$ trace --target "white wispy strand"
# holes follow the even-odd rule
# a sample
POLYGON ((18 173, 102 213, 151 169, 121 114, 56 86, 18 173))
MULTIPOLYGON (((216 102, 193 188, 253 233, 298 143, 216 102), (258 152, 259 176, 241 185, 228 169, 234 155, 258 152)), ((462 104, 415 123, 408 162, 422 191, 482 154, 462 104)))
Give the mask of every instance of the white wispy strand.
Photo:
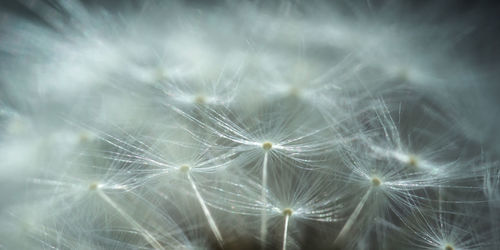
POLYGON ((354 224, 370 195, 372 191, 372 187, 371 186, 363 196, 353 212, 352 213, 347 220, 341 230, 338 234, 334 242, 334 245, 343 245, 343 243, 346 239, 345 240, 346 235, 354 224))
MULTIPOLYGON (((261 196, 261 200, 262 204, 266 204, 267 202, 267 189, 268 169, 267 170, 268 162, 268 152, 265 152, 262 168, 262 183, 261 196)), ((261 215, 261 224, 260 235, 262 242, 266 242, 267 230, 267 218, 266 210, 262 210, 261 215)))
POLYGON ((195 183, 189 173, 187 173, 187 177, 191 185, 202 208, 207 220, 209 225, 217 240, 218 243, 222 248, 224 244, 223 239, 214 219, 211 214, 203 198, 199 192, 197 187, 195 183))
POLYGON ((162 245, 157 241, 153 235, 145 229, 129 215, 118 206, 115 202, 111 200, 109 196, 108 196, 100 190, 98 186, 97 185, 96 189, 96 191, 101 198, 105 201, 112 207, 128 222, 143 235, 143 236, 154 248, 155 249, 160 249, 160 250, 164 249, 162 245))

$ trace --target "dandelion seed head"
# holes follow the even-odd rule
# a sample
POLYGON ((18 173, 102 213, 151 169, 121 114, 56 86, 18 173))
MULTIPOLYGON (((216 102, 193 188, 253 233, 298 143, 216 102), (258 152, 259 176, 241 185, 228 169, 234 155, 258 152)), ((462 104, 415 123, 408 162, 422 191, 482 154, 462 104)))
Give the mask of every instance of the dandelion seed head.
MULTIPOLYGON (((441 11, 406 16, 406 4, 332 3, 320 1, 304 4, 284 0, 282 4, 221 4, 219 8, 203 8, 170 1, 135 4, 117 12, 74 1, 14 1, 0 10, 0 58, 0 152, 4 201, 0 205, 0 247, 12 249, 119 249, 128 248, 181 249, 215 248, 215 239, 221 248, 255 248, 259 242, 263 250, 281 244, 295 249, 326 247, 337 249, 495 249, 499 244, 498 207, 500 179, 496 152, 492 153, 494 163, 476 165, 483 153, 489 156, 489 144, 462 117, 472 113, 459 105, 464 99, 473 104, 477 95, 467 93, 469 82, 494 82, 497 77, 474 78, 476 67, 460 56, 474 23, 425 25, 424 19, 442 22, 441 11), (23 7, 20 13, 34 13, 30 20, 7 13, 15 6, 23 7), (13 237, 11 224, 28 227, 13 237), (275 225, 283 223, 282 240, 275 225), (6 224, 4 216, 16 216, 6 224), (12 189, 22 193, 10 195, 12 189)), ((471 109, 489 110, 480 103, 471 109)))

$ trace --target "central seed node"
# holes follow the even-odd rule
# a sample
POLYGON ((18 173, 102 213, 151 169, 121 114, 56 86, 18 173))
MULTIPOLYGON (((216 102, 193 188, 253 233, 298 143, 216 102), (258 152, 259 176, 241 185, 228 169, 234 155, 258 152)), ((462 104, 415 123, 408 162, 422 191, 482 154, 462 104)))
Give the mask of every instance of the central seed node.
POLYGON ((194 103, 200 104, 204 104, 206 102, 206 98, 202 95, 197 95, 199 96, 196 96, 194 101, 196 102, 194 103))
POLYGON ((262 148, 267 151, 269 151, 272 147, 272 143, 270 142, 265 142, 262 144, 262 148))
POLYGON ((454 250, 454 247, 449 244, 447 244, 444 249, 445 250, 454 250))
POLYGON ((98 189, 99 185, 98 183, 94 182, 95 183, 91 183, 89 186, 89 190, 94 190, 98 189))
POLYGON ((291 87, 289 90, 289 92, 290 96, 297 97, 300 95, 300 89, 297 87, 291 87))
POLYGON ((375 186, 379 186, 383 183, 382 182, 378 177, 373 177, 371 181, 372 181, 372 185, 375 186))
POLYGON ((179 169, 181 172, 185 173, 189 172, 190 168, 190 167, 186 165, 182 165, 179 169))
POLYGON ((291 216, 293 212, 294 211, 290 208, 287 208, 282 211, 282 212, 284 216, 291 216))
POLYGON ((414 155, 409 155, 408 160, 408 165, 412 167, 417 167, 418 165, 418 160, 416 156, 414 155))

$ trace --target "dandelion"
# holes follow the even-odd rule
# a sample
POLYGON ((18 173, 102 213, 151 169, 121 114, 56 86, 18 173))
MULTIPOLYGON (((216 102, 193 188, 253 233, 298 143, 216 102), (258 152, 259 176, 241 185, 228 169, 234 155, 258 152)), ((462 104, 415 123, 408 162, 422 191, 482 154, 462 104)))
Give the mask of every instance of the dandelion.
POLYGON ((227 77, 223 76, 224 72, 221 72, 221 76, 213 82, 195 81, 189 84, 184 83, 194 80, 186 79, 175 79, 166 81, 166 82, 158 87, 164 94, 164 95, 169 101, 172 100, 180 104, 175 106, 188 105, 194 106, 197 105, 218 105, 229 106, 232 102, 238 90, 238 76, 236 75, 227 77))
POLYGON ((436 111, 426 109, 422 119, 437 119, 425 129, 411 123, 418 122, 418 117, 408 121, 403 121, 404 117, 398 117, 398 124, 396 124, 395 119, 389 111, 386 104, 379 102, 380 110, 374 110, 376 119, 374 124, 370 125, 376 127, 370 132, 379 131, 364 137, 366 142, 376 158, 387 159, 400 163, 400 169, 406 169, 415 176, 419 174, 426 183, 420 183, 435 187, 439 184, 453 185, 453 182, 460 181, 464 181, 478 177, 476 169, 469 166, 475 165, 478 159, 476 152, 470 152, 465 149, 458 146, 460 144, 469 143, 466 141, 460 141, 460 138, 446 127, 450 123, 437 118, 440 114, 435 113, 436 111), (401 136, 402 131, 406 132, 406 139, 401 136), (433 134, 441 130, 446 131, 440 134, 433 134))
MULTIPOLYGON (((176 108, 175 110, 190 121, 200 126, 203 130, 220 138, 224 142, 218 142, 219 145, 234 145, 229 150, 237 155, 237 160, 244 166, 256 161, 256 166, 261 166, 261 179, 262 183, 261 200, 265 203, 265 191, 268 184, 269 166, 278 165, 282 162, 300 162, 294 166, 302 166, 306 168, 318 161, 322 161, 322 154, 330 151, 337 146, 335 140, 335 133, 327 126, 318 128, 311 121, 304 125, 302 117, 285 117, 282 109, 272 109, 268 112, 256 113, 256 117, 249 117, 240 121, 236 118, 237 123, 229 119, 235 115, 208 108, 204 116, 207 122, 198 119, 176 108)), ((262 211, 262 219, 261 238, 265 237, 267 229, 266 220, 266 211, 262 211)), ((202 136, 195 135, 200 141, 202 136)), ((277 171, 274 166, 270 171, 277 171)), ((300 112, 300 110, 292 111, 293 112, 300 112)))
POLYGON ((117 148, 120 152, 114 152, 109 157, 121 162, 132 162, 143 166, 134 170, 139 174, 147 181, 155 182, 158 178, 164 179, 164 181, 180 179, 188 182, 203 212, 210 227, 220 246, 223 247, 223 239, 219 229, 199 189, 199 185, 196 176, 224 171, 232 161, 234 153, 231 152, 219 155, 212 155, 209 148, 202 144, 201 145, 194 139, 190 138, 190 134, 185 132, 186 130, 174 125, 173 127, 163 127, 171 130, 163 136, 156 138, 144 137, 143 140, 127 133, 128 141, 123 140, 119 137, 103 133, 101 138, 106 142, 117 148))
MULTIPOLYGON (((487 228, 473 227, 474 223, 487 224, 481 218, 472 216, 458 210, 452 211, 447 211, 442 209, 427 211, 418 211, 413 217, 404 223, 408 224, 408 231, 405 237, 407 240, 403 247, 410 249, 430 249, 443 250, 466 249, 488 249, 497 244, 492 238, 487 228)), ((451 207, 454 205, 444 203, 445 207, 451 207)))
POLYGON ((38 206, 41 212, 49 218, 53 217, 66 216, 72 213, 77 213, 78 215, 64 223, 61 228, 53 229, 62 231, 83 230, 89 230, 94 224, 99 222, 99 216, 89 223, 86 219, 92 217, 99 211, 115 212, 152 246, 157 249, 164 249, 158 241, 152 234, 149 229, 147 229, 137 219, 132 217, 128 212, 124 203, 127 196, 136 196, 141 194, 131 192, 137 187, 133 180, 127 177, 124 178, 120 171, 128 167, 133 168, 133 165, 121 165, 118 161, 108 167, 90 166, 83 168, 81 172, 71 171, 57 178, 49 177, 52 176, 58 176, 54 173, 43 177, 33 178, 31 181, 33 188, 32 193, 27 196, 39 202, 38 206), (84 227, 79 229, 72 225, 76 225, 84 227), (85 226, 90 226, 90 228, 85 229, 85 226))
MULTIPOLYGON (((340 221, 350 208, 346 203, 348 192, 345 186, 339 185, 334 176, 324 174, 320 174, 310 170, 289 170, 289 171, 271 175, 271 180, 268 186, 265 190, 266 199, 262 199, 260 190, 262 190, 262 185, 246 177, 235 182, 224 183, 219 187, 215 187, 212 194, 218 197, 224 197, 217 199, 212 199, 211 205, 229 213, 251 216, 262 216, 262 210, 266 213, 265 221, 272 220, 281 219, 283 222, 281 247, 286 250, 288 239, 288 233, 290 225, 295 225, 297 221, 335 222, 340 221)), ((265 236, 261 240, 266 241, 268 232, 267 223, 266 224, 265 236)), ((262 235, 262 228, 259 230, 262 235)))
POLYGON ((418 210, 425 202, 430 197, 426 195, 423 197, 419 196, 419 191, 426 190, 429 186, 425 184, 427 180, 425 176, 421 176, 398 166, 397 163, 389 161, 381 161, 370 157, 362 158, 358 155, 352 153, 352 151, 347 151, 345 159, 345 168, 334 167, 328 168, 344 182, 351 185, 357 194, 361 194, 357 200, 357 204, 336 238, 334 244, 338 247, 342 247, 348 243, 347 240, 355 225, 364 232, 368 231, 372 226, 369 224, 376 219, 383 219, 389 217, 389 211, 394 214, 396 218, 403 219, 401 213, 404 210, 418 210))
POLYGON ((413 3, 389 1, 302 1, 217 1, 211 4, 189 1, 81 1, 18 0, 0 2, 0 249, 223 249, 423 249, 496 249, 500 244, 498 147, 495 143, 495 90, 488 85, 497 81, 491 38, 496 16, 474 11, 475 3, 464 6, 453 3, 413 3))

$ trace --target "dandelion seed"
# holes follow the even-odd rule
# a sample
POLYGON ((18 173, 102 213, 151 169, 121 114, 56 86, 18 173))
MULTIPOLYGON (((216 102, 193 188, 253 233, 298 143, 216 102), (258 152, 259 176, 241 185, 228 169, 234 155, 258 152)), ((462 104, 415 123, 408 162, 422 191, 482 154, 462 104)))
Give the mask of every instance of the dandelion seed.
MULTIPOLYGON (((147 179, 160 178, 174 178, 174 175, 170 176, 170 172, 176 170, 183 174, 182 179, 188 182, 202 210, 206 220, 218 243, 222 247, 224 244, 222 236, 218 227, 211 213, 203 196, 199 190, 198 184, 192 175, 205 173, 212 173, 218 170, 223 169, 232 162, 224 160, 230 160, 233 154, 229 153, 209 158, 204 155, 207 152, 208 148, 192 146, 198 143, 194 140, 191 144, 184 142, 175 143, 177 141, 170 139, 163 141, 157 138, 149 145, 145 142, 134 136, 128 135, 130 142, 118 138, 108 134, 103 134, 101 138, 113 146, 125 151, 125 154, 118 154, 114 155, 114 160, 127 162, 132 161, 143 165, 142 173, 145 174, 147 179), (190 164, 178 164, 181 162, 190 162, 190 164)), ((188 132, 187 135, 184 129, 173 129, 173 133, 168 135, 174 138, 181 138, 184 140, 192 140, 188 132)))
POLYGON ((498 243, 494 240, 492 233, 489 229, 484 227, 484 223, 481 218, 466 213, 462 210, 456 208, 456 202, 438 201, 438 209, 428 210, 419 210, 406 220, 404 222, 408 231, 404 237, 405 241, 401 247, 417 249, 434 249, 438 250, 459 249, 488 249, 498 243), (476 223, 483 225, 482 227, 472 227, 476 223), (475 228, 478 230, 470 230, 475 228), (449 208, 455 208, 452 210, 449 208))
MULTIPOLYGON (((265 221, 278 219, 283 219, 285 223, 282 246, 286 248, 287 243, 289 239, 289 227, 299 221, 308 221, 335 222, 340 221, 347 212, 349 207, 344 206, 343 202, 348 194, 347 190, 334 181, 334 176, 323 175, 310 171, 301 170, 300 172, 294 171, 283 172, 278 175, 274 173, 269 176, 271 178, 267 188, 265 189, 266 199, 262 200, 262 184, 247 177, 239 177, 242 179, 234 179, 235 182, 226 183, 227 187, 223 189, 215 188, 212 194, 218 197, 224 197, 224 199, 210 199, 212 206, 231 213, 256 216, 262 216, 264 210, 266 216, 265 221)), ((263 223, 261 223, 260 233, 262 240, 269 239, 267 235, 262 236, 262 227, 263 223)), ((267 234, 267 228, 268 222, 264 229, 267 234)))

